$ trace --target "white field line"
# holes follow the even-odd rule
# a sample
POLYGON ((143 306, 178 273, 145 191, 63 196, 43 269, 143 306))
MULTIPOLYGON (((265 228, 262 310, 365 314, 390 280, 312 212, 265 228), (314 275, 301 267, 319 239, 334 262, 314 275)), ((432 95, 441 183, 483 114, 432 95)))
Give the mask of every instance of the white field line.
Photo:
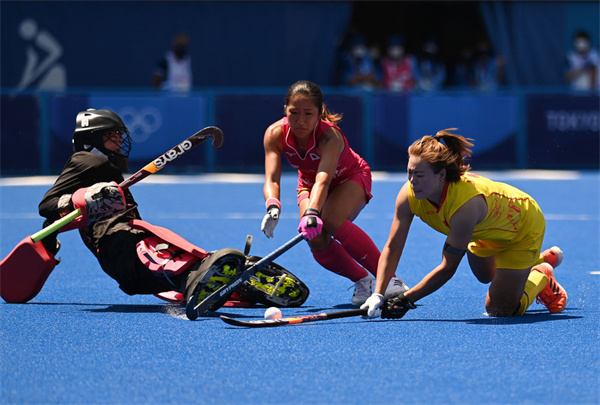
MULTIPOLYGON (((228 173, 212 173, 210 174, 186 175, 167 175, 155 174, 143 180, 140 184, 192 184, 215 183, 260 183, 264 182, 264 175, 258 174, 228 173)), ((512 170, 494 172, 475 171, 473 172, 495 180, 509 180, 513 179, 526 180, 577 180, 581 177, 581 173, 577 171, 557 170, 512 170)), ((24 177, 10 177, 0 178, 0 186, 27 186, 52 185, 56 179, 56 176, 28 176, 24 177)), ((376 171, 372 173, 374 182, 402 182, 406 181, 406 174, 401 172, 386 172, 376 171)), ((297 176, 291 172, 285 174, 293 177, 297 176)))

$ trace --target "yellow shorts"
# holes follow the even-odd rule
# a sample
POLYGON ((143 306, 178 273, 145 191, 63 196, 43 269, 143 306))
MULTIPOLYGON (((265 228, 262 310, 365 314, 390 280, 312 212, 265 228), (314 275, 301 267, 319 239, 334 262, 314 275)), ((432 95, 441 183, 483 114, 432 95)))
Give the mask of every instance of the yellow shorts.
POLYGON ((536 203, 528 209, 525 217, 514 240, 509 242, 505 241, 487 240, 476 240, 471 242, 467 249, 478 257, 487 257, 494 256, 497 268, 508 269, 528 269, 537 264, 541 263, 541 250, 545 233, 545 220, 542 212, 536 203))

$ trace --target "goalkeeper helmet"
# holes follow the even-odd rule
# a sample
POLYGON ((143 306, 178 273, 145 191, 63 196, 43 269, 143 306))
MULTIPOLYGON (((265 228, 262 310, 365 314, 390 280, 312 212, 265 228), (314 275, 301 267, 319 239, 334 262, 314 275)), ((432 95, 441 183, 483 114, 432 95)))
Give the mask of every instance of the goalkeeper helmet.
POLYGON ((95 148, 107 156, 109 160, 113 157, 120 158, 119 160, 128 158, 131 148, 132 141, 127 128, 120 117, 112 111, 104 109, 97 110, 93 109, 89 109, 79 113, 76 118, 76 127, 73 136, 73 145, 74 151, 90 151, 95 148), (107 149, 105 146, 105 140, 104 135, 110 132, 118 132, 121 138, 120 147, 117 151, 107 149))

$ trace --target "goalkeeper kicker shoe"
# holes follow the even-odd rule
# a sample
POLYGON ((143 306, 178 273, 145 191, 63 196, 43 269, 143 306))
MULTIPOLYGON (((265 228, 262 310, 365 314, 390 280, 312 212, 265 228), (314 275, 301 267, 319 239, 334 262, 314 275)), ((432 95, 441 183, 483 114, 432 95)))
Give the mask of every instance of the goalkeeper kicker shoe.
MULTIPOLYGON (((244 282, 236 291, 243 300, 254 303, 259 303, 267 306, 284 307, 297 307, 302 305, 308 297, 310 292, 307 286, 297 277, 288 270, 277 264, 272 262, 259 271, 255 272, 248 281, 244 282)), ((256 256, 249 256, 246 260, 246 270, 263 258, 256 256)))
MULTIPOLYGON (((187 308, 191 310, 197 305, 220 288, 229 283, 240 275, 244 268, 246 258, 243 253, 234 249, 220 249, 201 261, 199 267, 193 266, 184 282, 183 290, 184 288, 187 304, 187 308)), ((214 311, 219 308, 211 308, 210 310, 214 311)), ((225 299, 220 305, 221 305, 227 300, 225 299)))
POLYGON ((540 293, 537 297, 537 301, 542 303, 548 309, 550 313, 559 313, 566 307, 568 300, 568 295, 562 286, 556 281, 553 267, 547 263, 543 263, 533 267, 532 271, 537 271, 545 275, 548 279, 548 283, 544 289, 540 293))
POLYGON ((354 287, 355 287, 354 292, 352 298, 352 304, 359 306, 363 304, 371 295, 375 280, 374 277, 369 274, 369 275, 355 282, 354 287))
POLYGON ((550 264, 554 268, 558 267, 562 263, 564 255, 562 250, 558 246, 554 246, 541 253, 541 255, 546 263, 550 264))
POLYGON ((389 299, 397 296, 404 292, 408 291, 409 287, 401 280, 394 276, 390 281, 384 295, 386 299, 389 299))

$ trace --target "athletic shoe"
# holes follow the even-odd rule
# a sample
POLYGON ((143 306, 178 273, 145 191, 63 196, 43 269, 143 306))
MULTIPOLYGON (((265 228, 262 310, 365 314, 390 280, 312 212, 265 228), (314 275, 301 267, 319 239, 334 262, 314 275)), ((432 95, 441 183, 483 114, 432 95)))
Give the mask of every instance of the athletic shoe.
POLYGON ((543 263, 533 267, 532 271, 537 271, 547 276, 548 278, 548 283, 544 289, 540 293, 537 297, 537 302, 541 303, 546 306, 550 313, 559 313, 566 307, 568 300, 568 295, 562 286, 556 281, 553 267, 547 263, 543 263))
POLYGON ((355 289, 352 298, 352 304, 358 306, 362 305, 371 295, 375 280, 375 278, 369 274, 369 275, 357 281, 354 285, 355 289))
POLYGON ((409 287, 401 280, 395 277, 393 277, 390 281, 384 295, 386 299, 392 298, 399 295, 404 292, 408 291, 409 287))
POLYGON ((558 246, 554 246, 541 253, 545 263, 549 264, 554 268, 558 267, 562 263, 564 255, 562 250, 558 246))

